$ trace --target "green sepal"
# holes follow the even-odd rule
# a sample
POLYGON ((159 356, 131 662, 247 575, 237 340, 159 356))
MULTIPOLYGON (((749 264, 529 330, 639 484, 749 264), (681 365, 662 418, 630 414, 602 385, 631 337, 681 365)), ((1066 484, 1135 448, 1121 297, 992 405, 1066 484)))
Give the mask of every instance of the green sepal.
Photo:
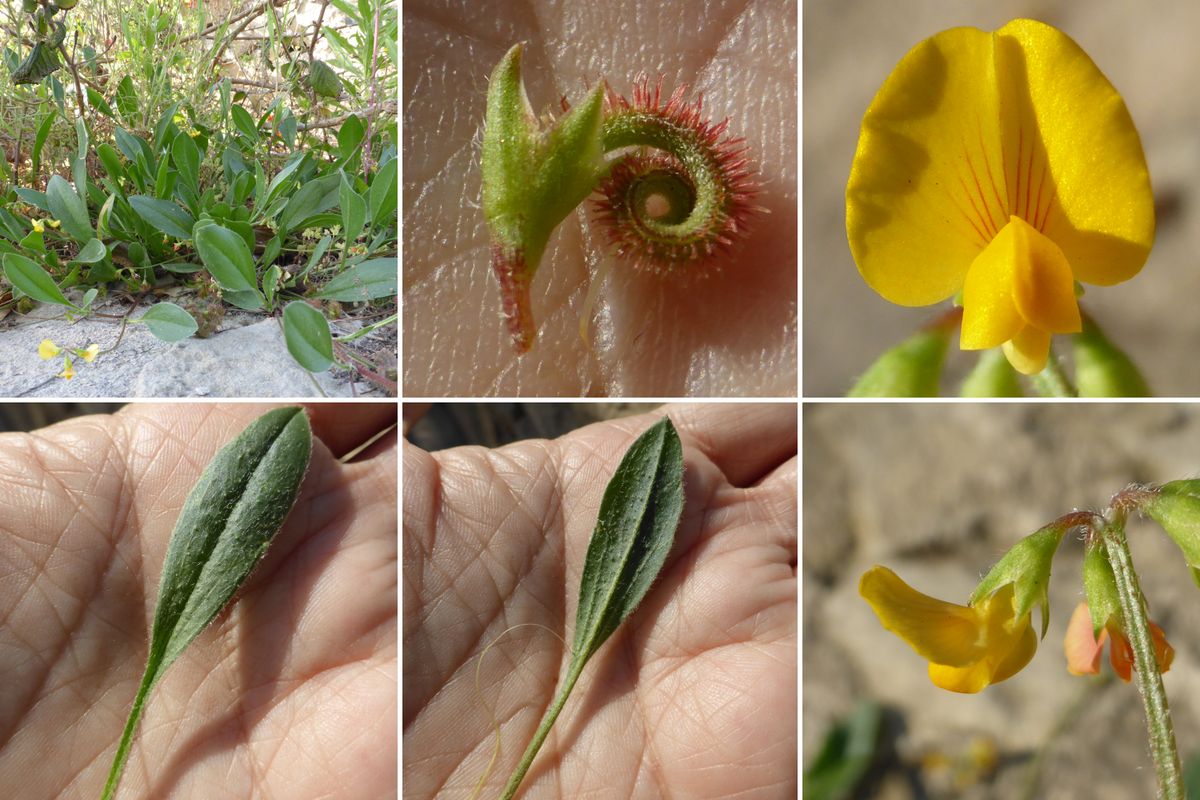
POLYGON ((1042 613, 1042 638, 1046 634, 1049 618, 1048 586, 1053 558, 1061 540, 1070 526, 1055 522, 1025 537, 1010 549, 988 573, 973 592, 969 602, 973 605, 1010 583, 1014 585, 1013 603, 1015 617, 1019 618, 1030 612, 1034 604, 1040 604, 1042 613))
POLYGON ((1174 541, 1184 554, 1195 583, 1200 587, 1200 480, 1193 479, 1169 482, 1160 487, 1139 505, 1141 510, 1155 520, 1174 541))
POLYGON ((1020 397, 1024 395, 1017 373, 1008 361, 1001 348, 992 348, 981 352, 975 365, 960 385, 960 396, 979 398, 1004 397, 1020 397))
POLYGON ((545 130, 541 127, 531 108, 520 74, 522 45, 516 44, 506 53, 490 77, 482 149, 483 207, 493 244, 523 253, 525 274, 533 276, 552 230, 590 194, 606 170, 601 139, 603 84, 598 84, 583 100, 545 130))
POLYGON ((1072 337, 1073 341, 1076 385, 1080 397, 1145 397, 1152 396, 1149 387, 1141 373, 1129 357, 1109 340, 1089 316, 1084 315, 1082 332, 1072 337))
POLYGON ((1106 625, 1110 619, 1122 620, 1118 590, 1114 572, 1108 558, 1107 550, 1099 538, 1085 548, 1083 567, 1083 578, 1085 593, 1093 627, 1093 637, 1098 639, 1100 632, 1106 625))
POLYGON ((849 397, 925 397, 938 395, 940 375, 949 343, 951 331, 941 325, 920 331, 882 354, 859 378, 848 394, 849 397))

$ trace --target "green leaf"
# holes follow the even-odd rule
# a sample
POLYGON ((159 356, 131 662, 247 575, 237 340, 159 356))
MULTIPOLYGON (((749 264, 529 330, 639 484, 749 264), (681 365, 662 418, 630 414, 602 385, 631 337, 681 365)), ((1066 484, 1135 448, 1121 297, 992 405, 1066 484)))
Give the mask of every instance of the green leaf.
POLYGON ((367 208, 367 201, 355 191, 346 175, 342 173, 339 191, 339 204, 341 209, 343 233, 347 246, 355 241, 362 232, 366 220, 367 208))
POLYGON ((834 722, 827 733, 817 757, 804 773, 802 795, 809 800, 848 800, 867 773, 878 750, 883 715, 881 706, 870 701, 861 701, 852 714, 834 722))
POLYGON ((98 92, 89 86, 85 89, 88 100, 88 104, 93 108, 111 118, 114 117, 114 111, 105 98, 98 92))
POLYGON ((105 245, 98 239, 92 237, 87 243, 69 263, 78 263, 91 264, 100 261, 108 255, 108 251, 105 245))
POLYGON ((116 93, 116 102, 118 110, 127 125, 136 126, 141 123, 139 106, 136 91, 130 76, 126 75, 118 85, 116 93))
POLYGON ((397 295, 398 260, 394 258, 378 258, 365 261, 348 268, 314 293, 312 297, 347 302, 360 302, 397 295))
POLYGON ((39 265, 27 257, 13 253, 6 253, 3 258, 5 273, 10 283, 25 294, 41 302, 52 303, 74 308, 74 304, 68 301, 50 275, 39 265))
MULTIPOLYGON (((344 166, 349 165, 359 151, 365 136, 365 127, 361 119, 356 115, 350 115, 343 123, 337 134, 339 164, 344 166)), ((348 171, 354 172, 355 168, 347 166, 348 171)))
POLYGON ((184 240, 192 238, 192 231, 195 221, 187 211, 170 201, 142 195, 136 195, 129 198, 130 205, 143 220, 159 231, 174 238, 184 240))
POLYGON ((162 341, 171 342, 179 341, 192 335, 197 331, 198 327, 196 320, 184 309, 172 303, 163 301, 155 304, 135 321, 145 323, 152 334, 162 341))
POLYGON ((320 60, 313 60, 310 65, 308 77, 308 85, 317 95, 328 98, 336 98, 340 96, 342 87, 341 80, 333 69, 327 64, 320 60))
POLYGON ((234 104, 231 109, 231 117, 234 124, 241 133, 251 140, 251 142, 257 143, 258 137, 258 130, 253 118, 242 106, 234 104))
POLYGON ((1150 397, 1151 393, 1147 383, 1138 368, 1124 351, 1111 342, 1091 317, 1084 314, 1082 332, 1073 337, 1076 386, 1080 397, 1150 397))
POLYGON ((72 177, 76 192, 86 205, 87 195, 87 157, 90 151, 90 140, 85 122, 80 116, 75 121, 77 140, 77 147, 76 156, 72 161, 72 177))
POLYGON ((248 291, 257 289, 253 256, 245 241, 235 232, 217 224, 210 224, 196 229, 194 233, 194 241, 197 251, 206 267, 220 286, 233 291, 248 291))
POLYGON ((306 183, 289 200, 278 220, 280 229, 292 231, 294 225, 314 215, 338 206, 341 177, 339 172, 306 183))
POLYGON ((60 176, 54 174, 49 181, 46 192, 51 213, 61 221, 63 230, 78 242, 85 242, 96 236, 86 205, 70 184, 60 176))
POLYGON ((936 326, 919 332, 882 354, 858 380, 848 394, 849 397, 917 397, 938 395, 941 370, 949 342, 950 330, 944 326, 936 326))
POLYGON ((682 448, 676 430, 666 416, 634 441, 618 466, 603 495, 597 521, 585 559, 580 588, 571 658, 565 679, 501 796, 505 800, 512 798, 589 659, 636 609, 663 568, 672 546, 684 505, 682 448))
POLYGON ((289 303, 284 309, 283 320, 285 339, 288 350, 296 361, 307 370, 314 373, 326 371, 333 363, 332 338, 328 322, 322 313, 305 302, 297 300, 289 303))
POLYGON ((265 271, 263 279, 263 293, 268 307, 273 307, 278 284, 281 274, 280 268, 276 265, 272 265, 265 271))
POLYGON ((311 428, 302 408, 288 407, 267 412, 216 454, 187 497, 170 539, 163 567, 145 671, 126 724, 101 799, 114 797, 148 696, 167 668, 225 607, 267 549, 294 504, 309 462, 312 442, 311 428))
POLYGON ((172 158, 183 180, 194 190, 198 187, 198 170, 202 155, 200 150, 189 135, 184 134, 176 136, 172 144, 172 158))
POLYGON ((395 213, 397 206, 397 161, 394 157, 378 169, 371 182, 368 194, 370 215, 371 222, 375 225, 396 224, 395 213))
POLYGON ((45 144, 53 126, 53 123, 57 115, 52 111, 45 116, 36 133, 31 157, 32 161, 31 174, 36 177, 40 172, 41 156, 45 144))
MULTIPOLYGON (((56 49, 50 46, 49 42, 37 42, 27 56, 12 73, 12 80, 14 84, 27 84, 38 83, 61 67, 56 49)), ((63 23, 54 23, 61 28, 63 23)))

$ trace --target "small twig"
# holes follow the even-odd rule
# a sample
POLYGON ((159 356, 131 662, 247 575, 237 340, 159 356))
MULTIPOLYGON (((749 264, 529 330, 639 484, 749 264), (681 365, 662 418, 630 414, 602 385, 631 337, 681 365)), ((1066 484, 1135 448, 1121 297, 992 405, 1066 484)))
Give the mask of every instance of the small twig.
POLYGON ((321 7, 314 28, 313 33, 308 50, 308 59, 311 64, 314 57, 315 49, 323 22, 324 15, 328 6, 328 0, 322 0, 321 7))
POLYGON ((298 131, 306 131, 339 126, 352 116, 365 116, 368 121, 368 127, 373 118, 381 113, 396 112, 397 106, 393 100, 381 103, 341 115, 337 117, 310 123, 302 123, 297 126, 298 131))

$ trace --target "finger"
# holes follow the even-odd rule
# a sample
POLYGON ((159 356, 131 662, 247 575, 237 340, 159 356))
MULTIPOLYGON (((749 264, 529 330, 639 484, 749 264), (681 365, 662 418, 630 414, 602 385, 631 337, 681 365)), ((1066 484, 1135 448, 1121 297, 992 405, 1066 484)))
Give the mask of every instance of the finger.
POLYGON ((363 445, 397 423, 397 406, 394 402, 373 403, 312 403, 304 404, 310 419, 315 436, 325 443, 335 458, 339 459, 363 445))
POLYGON ((765 529, 770 531, 778 544, 782 545, 790 553, 792 566, 796 564, 798 529, 798 457, 794 456, 766 476, 747 492, 754 506, 756 515, 762 518, 765 529))
POLYGON ((777 467, 797 454, 797 437, 796 406, 790 403, 772 404, 761 403, 749 404, 709 403, 705 404, 683 404, 669 407, 669 414, 680 433, 719 467, 731 485, 739 487, 752 486, 777 467))

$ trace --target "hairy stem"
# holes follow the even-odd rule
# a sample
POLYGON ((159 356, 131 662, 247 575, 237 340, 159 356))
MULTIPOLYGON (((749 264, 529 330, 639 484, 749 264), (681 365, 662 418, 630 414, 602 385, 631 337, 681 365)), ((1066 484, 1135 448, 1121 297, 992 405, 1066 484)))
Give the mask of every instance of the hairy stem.
POLYGON ((565 704, 583 669, 587 659, 575 659, 573 666, 544 716, 532 739, 526 749, 519 764, 510 777, 501 796, 501 800, 511 800, 515 795, 523 779, 565 704))
POLYGON ((1070 398, 1078 396, 1062 368, 1052 348, 1051 348, 1045 368, 1031 378, 1035 388, 1041 397, 1060 398, 1070 398))
POLYGON ((1137 685, 1144 704, 1152 754, 1158 782, 1158 797, 1164 800, 1182 800, 1184 793, 1180 764, 1166 695, 1154 650, 1143 597, 1124 530, 1124 512, 1118 508, 1113 519, 1102 528, 1102 537, 1116 580, 1125 633, 1133 650, 1137 685))

